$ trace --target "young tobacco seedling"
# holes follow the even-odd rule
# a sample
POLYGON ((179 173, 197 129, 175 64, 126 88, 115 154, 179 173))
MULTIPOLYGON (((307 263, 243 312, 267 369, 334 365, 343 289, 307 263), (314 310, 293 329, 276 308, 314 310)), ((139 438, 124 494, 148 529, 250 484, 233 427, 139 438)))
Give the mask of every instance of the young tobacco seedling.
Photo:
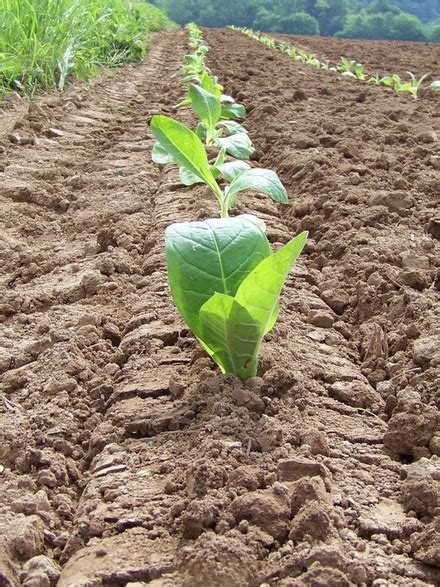
POLYGON ((239 193, 247 189, 254 189, 269 196, 275 201, 285 204, 288 200, 287 192, 275 172, 267 169, 251 168, 249 164, 243 161, 224 162, 225 149, 220 151, 214 164, 210 166, 205 148, 199 137, 190 129, 181 123, 169 117, 161 115, 154 115, 151 121, 151 129, 158 142, 153 148, 152 157, 154 162, 161 164, 175 163, 179 166, 182 183, 189 185, 196 183, 205 183, 211 190, 219 202, 221 218, 227 218, 229 209, 235 205, 239 193), (217 181, 220 177, 230 184, 222 190, 217 181))
MULTIPOLYGON (((223 373, 232 373, 245 380, 256 375, 258 356, 263 338, 274 326, 279 314, 279 296, 290 269, 305 245, 308 233, 302 233, 273 254, 264 231, 264 223, 254 216, 246 215, 229 218, 228 211, 235 203, 240 192, 251 188, 268 195, 277 202, 287 202, 287 193, 275 172, 265 169, 252 169, 248 163, 238 160, 225 163, 224 159, 228 144, 218 142, 245 133, 244 129, 232 119, 237 112, 225 113, 220 85, 215 81, 207 88, 208 81, 199 85, 192 84, 189 90, 191 104, 201 120, 197 132, 207 143, 219 146, 220 151, 214 164, 210 165, 205 148, 198 135, 182 124, 167 116, 153 116, 150 127, 158 142, 153 149, 153 159, 160 163, 174 162, 179 166, 181 177, 188 185, 197 182, 206 183, 219 201, 221 217, 204 221, 176 223, 166 229, 166 253, 169 283, 174 301, 184 320, 205 350, 219 366, 223 373), (230 137, 220 137, 218 125, 226 125, 230 137), (217 182, 220 177, 227 184, 223 190, 217 182)), ((232 102, 229 107, 240 107, 232 102)))
MULTIPOLYGON (((212 93, 200 86, 192 84, 189 88, 188 95, 193 109, 201 121, 197 126, 196 130, 196 134, 204 141, 207 146, 213 146, 219 149, 223 149, 230 155, 237 159, 248 159, 255 150, 245 128, 236 121, 221 119, 225 112, 223 106, 221 93, 212 93), (228 136, 221 136, 226 132, 228 136)), ((244 115, 245 111, 240 113, 244 115)))
POLYGON ((166 253, 169 283, 174 301, 183 319, 197 338, 201 345, 219 366, 223 373, 232 373, 245 380, 256 375, 258 356, 263 338, 274 326, 279 314, 279 296, 290 269, 305 245, 307 233, 303 232, 276 252, 272 253, 262 222, 254 216, 243 215, 233 218, 223 218, 173 224, 166 231, 166 253))

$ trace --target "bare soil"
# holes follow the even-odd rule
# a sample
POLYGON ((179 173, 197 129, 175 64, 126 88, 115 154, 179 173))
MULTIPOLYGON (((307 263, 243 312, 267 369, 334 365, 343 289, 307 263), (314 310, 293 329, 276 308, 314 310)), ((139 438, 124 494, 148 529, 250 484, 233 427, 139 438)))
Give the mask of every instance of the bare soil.
MULTIPOLYGON (((229 92, 248 106, 246 125, 256 146, 255 163, 277 170, 289 191, 290 204, 282 207, 251 193, 243 197, 237 212, 253 212, 265 220, 274 247, 306 228, 312 236, 283 293, 281 319, 263 346, 259 376, 243 384, 232 376, 221 376, 180 321, 168 295, 162 237, 168 223, 214 215, 217 208, 205 188, 183 189, 173 168, 160 169, 150 162, 149 118, 156 112, 171 113, 182 92, 176 75, 186 50, 184 31, 157 34, 146 62, 60 95, 49 95, 31 103, 13 95, 2 105, 0 139, 1 294, 0 499, 0 585, 33 587, 158 586, 164 587, 351 586, 440 585, 440 351, 439 290, 440 98, 426 91, 419 100, 314 70, 231 30, 207 30, 211 67, 229 92)), ((411 71, 427 71, 438 57, 412 52, 411 71)), ((377 43, 392 70, 402 44, 377 43)), ((328 51, 339 52, 339 41, 326 40, 328 51)))

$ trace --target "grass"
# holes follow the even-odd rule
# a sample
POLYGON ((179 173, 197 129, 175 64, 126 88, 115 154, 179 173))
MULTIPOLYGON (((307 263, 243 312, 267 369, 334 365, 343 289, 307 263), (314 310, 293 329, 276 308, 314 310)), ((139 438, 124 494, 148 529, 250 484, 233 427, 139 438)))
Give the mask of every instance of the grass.
POLYGON ((165 29, 173 23, 156 7, 139 0, 0 0, 0 96, 10 90, 19 91, 30 96, 54 86, 61 90, 70 76, 83 79, 93 76, 100 67, 116 67, 144 58, 147 48, 147 32, 165 29))

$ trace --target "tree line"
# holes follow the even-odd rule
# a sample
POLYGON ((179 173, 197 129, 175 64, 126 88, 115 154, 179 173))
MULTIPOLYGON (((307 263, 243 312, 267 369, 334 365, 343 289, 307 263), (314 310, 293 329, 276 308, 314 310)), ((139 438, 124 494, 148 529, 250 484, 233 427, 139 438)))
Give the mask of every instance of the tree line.
POLYGON ((239 0, 177 0, 154 0, 152 3, 165 10, 172 19, 180 24, 185 24, 192 21, 207 27, 223 27, 229 25, 243 26, 266 32, 278 32, 290 34, 336 36, 350 38, 403 40, 440 42, 440 0, 239 0))

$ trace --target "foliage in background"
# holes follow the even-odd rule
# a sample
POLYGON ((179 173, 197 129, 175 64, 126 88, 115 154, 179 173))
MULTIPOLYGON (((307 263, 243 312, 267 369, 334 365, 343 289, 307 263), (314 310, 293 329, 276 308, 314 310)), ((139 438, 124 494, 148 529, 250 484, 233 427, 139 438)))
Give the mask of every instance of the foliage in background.
POLYGON ((170 18, 182 24, 193 20, 204 26, 213 27, 221 27, 232 25, 270 32, 281 32, 289 34, 309 34, 334 35, 357 38, 377 39, 428 40, 436 42, 440 41, 440 0, 240 0, 224 0, 220 2, 213 0, 151 0, 169 13, 170 18))
POLYGON ((147 48, 147 32, 163 29, 172 23, 157 7, 138 0, 131 2, 124 0, 0 0, 0 94, 10 90, 18 90, 33 96, 37 91, 55 86, 62 90, 69 75, 84 79, 94 75, 100 66, 115 67, 143 58, 147 48))

